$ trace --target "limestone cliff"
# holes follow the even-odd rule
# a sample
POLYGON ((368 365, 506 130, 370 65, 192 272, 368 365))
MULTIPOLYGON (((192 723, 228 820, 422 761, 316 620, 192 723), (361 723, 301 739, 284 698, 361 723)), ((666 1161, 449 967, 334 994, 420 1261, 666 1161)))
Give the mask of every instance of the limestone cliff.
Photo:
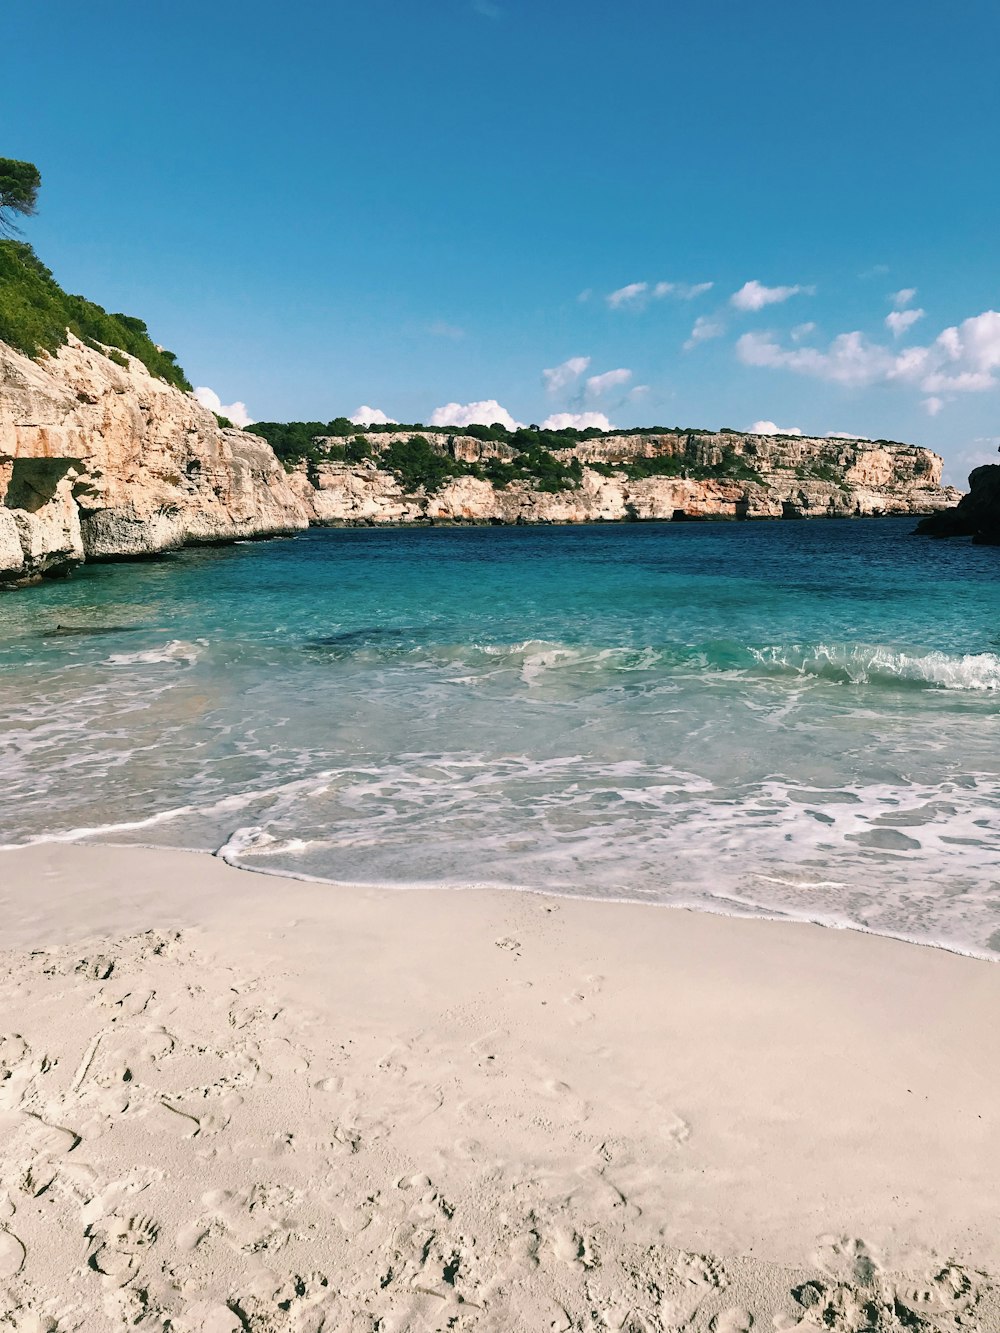
POLYGON ((1000 545, 1000 465, 985 465, 973 470, 969 477, 969 491, 954 508, 936 513, 922 520, 917 529, 918 533, 940 537, 971 536, 975 544, 1000 545))
POLYGON ((114 361, 70 335, 65 347, 34 360, 0 342, 0 583, 30 582, 41 575, 63 572, 85 559, 142 556, 195 543, 217 542, 291 532, 306 527, 311 516, 265 440, 241 431, 220 428, 214 416, 184 392, 151 375, 141 361, 116 351, 114 361))
MULTIPOLYGON (((460 521, 502 523, 781 518, 926 514, 955 505, 961 492, 940 486, 942 458, 926 449, 890 442, 690 432, 606 436, 583 441, 554 454, 562 463, 577 458, 583 469, 578 484, 561 490, 543 490, 529 479, 516 479, 502 486, 469 472, 455 477, 430 494, 420 488, 408 490, 378 457, 395 442, 415 432, 367 434, 372 457, 358 464, 318 461, 299 468, 293 482, 318 523, 391 523, 460 521)), ((513 461, 516 452, 507 444, 444 432, 418 431, 434 448, 464 465, 513 461)))

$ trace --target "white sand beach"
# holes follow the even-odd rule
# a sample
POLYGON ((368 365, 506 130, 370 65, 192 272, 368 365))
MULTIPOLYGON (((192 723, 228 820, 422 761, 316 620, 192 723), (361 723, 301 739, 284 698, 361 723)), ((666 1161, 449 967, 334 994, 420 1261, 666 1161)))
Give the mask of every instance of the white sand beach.
POLYGON ((347 889, 240 872, 205 854, 47 844, 0 855, 3 930, 0 966, 0 1326, 23 1330, 338 1330, 763 1329, 998 1329, 1000 1254, 1000 969, 990 963, 849 931, 511 892, 347 889))

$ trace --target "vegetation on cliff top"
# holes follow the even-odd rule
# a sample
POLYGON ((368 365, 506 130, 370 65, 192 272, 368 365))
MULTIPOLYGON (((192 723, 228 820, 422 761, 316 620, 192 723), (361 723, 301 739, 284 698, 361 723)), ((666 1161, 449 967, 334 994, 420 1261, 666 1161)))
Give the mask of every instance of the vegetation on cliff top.
MULTIPOLYGON (((180 389, 192 389, 173 353, 158 347, 149 336, 146 324, 140 319, 119 313, 113 314, 82 297, 65 293, 28 244, 9 238, 0 241, 0 340, 33 358, 44 352, 54 353, 67 342, 67 330, 89 346, 106 353, 120 364, 127 364, 121 354, 128 353, 142 362, 151 374, 180 389)), ((34 165, 0 157, 0 232, 16 232, 11 213, 26 215, 33 213, 41 177, 34 165)))
MULTIPOLYGON (((718 464, 698 464, 680 454, 662 454, 652 458, 635 458, 612 464, 565 457, 564 451, 591 438, 608 436, 608 432, 575 430, 547 431, 532 427, 509 431, 496 427, 464 427, 455 432, 439 431, 450 441, 447 449, 433 444, 423 435, 413 434, 378 450, 370 437, 391 429, 396 432, 424 430, 421 425, 360 431, 360 427, 341 418, 329 423, 255 423, 248 429, 265 437, 288 470, 304 462, 312 477, 321 462, 343 462, 357 464, 369 459, 381 469, 392 472, 406 493, 422 489, 431 494, 455 476, 474 476, 501 488, 521 480, 544 492, 558 492, 579 486, 585 466, 605 475, 623 474, 633 480, 661 476, 761 481, 759 473, 732 447, 725 448, 718 464), (511 459, 491 458, 472 463, 456 458, 452 441, 455 433, 505 445, 515 453, 511 459), (351 437, 345 439, 344 425, 350 426, 351 437)), ((646 430, 616 434, 706 434, 710 432, 646 430)))
POLYGON ((67 330, 88 345, 102 351, 109 347, 120 354, 126 352, 140 360, 153 375, 183 390, 190 390, 191 386, 172 352, 161 349, 153 343, 143 320, 123 314, 111 314, 83 297, 67 294, 27 244, 9 239, 0 241, 0 339, 33 358, 44 352, 54 353, 67 342, 67 330))

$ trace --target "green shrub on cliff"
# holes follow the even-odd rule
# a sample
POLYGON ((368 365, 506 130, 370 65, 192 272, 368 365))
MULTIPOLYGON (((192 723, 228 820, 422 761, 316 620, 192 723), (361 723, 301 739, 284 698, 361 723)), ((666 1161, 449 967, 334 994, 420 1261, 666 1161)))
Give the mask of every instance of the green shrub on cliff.
POLYGON ((408 493, 422 488, 429 493, 436 491, 448 480, 456 475, 467 474, 472 470, 468 465, 435 450, 424 436, 412 436, 404 441, 395 441, 380 455, 379 464, 395 474, 404 491, 408 493))
POLYGON ((151 374, 183 390, 192 389, 173 353, 161 349, 154 344, 142 320, 122 314, 112 314, 82 297, 65 293, 28 244, 12 240, 0 240, 0 339, 33 358, 44 351, 54 353, 67 342, 67 329, 85 343, 102 351, 108 347, 122 352, 126 352, 143 362, 151 374))
POLYGON ((649 458, 640 457, 621 463, 620 468, 633 480, 657 476, 686 477, 698 480, 734 480, 760 483, 761 477, 733 447, 727 446, 722 452, 719 462, 712 464, 699 464, 688 461, 683 455, 665 454, 649 458))

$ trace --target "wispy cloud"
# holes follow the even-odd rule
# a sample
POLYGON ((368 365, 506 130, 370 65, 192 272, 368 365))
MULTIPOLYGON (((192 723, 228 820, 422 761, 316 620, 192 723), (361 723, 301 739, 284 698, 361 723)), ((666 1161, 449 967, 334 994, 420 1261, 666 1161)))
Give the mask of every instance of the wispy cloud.
POLYGON ((515 420, 510 413, 495 400, 481 400, 465 404, 450 402, 434 410, 428 423, 432 426, 464 426, 472 424, 491 425, 498 422, 511 430, 519 429, 524 424, 515 420))
POLYGON ((542 370, 542 376, 547 392, 555 394, 563 391, 576 383, 579 378, 588 368, 591 362, 591 357, 576 356, 568 359, 556 367, 542 370))
POLYGON ((631 379, 633 373, 630 369, 620 368, 589 377, 586 381, 585 390, 588 397, 598 397, 623 386, 631 379))
POLYGON ((542 429, 551 430, 560 430, 570 428, 574 428, 582 430, 594 428, 604 431, 610 431, 614 428, 606 415, 598 412, 583 412, 579 413, 558 413, 550 415, 541 424, 542 429))
POLYGON ((616 309, 626 305, 637 303, 649 291, 649 284, 643 281, 630 283, 608 294, 606 298, 607 303, 611 308, 616 309))
POLYGON ((450 324, 442 320, 435 320, 427 326, 427 332, 434 336, 446 338, 454 340, 459 340, 465 337, 465 330, 458 326, 450 324))
POLYGON ((493 0, 470 0, 472 10, 486 18, 493 19, 498 19, 503 16, 504 11, 501 6, 493 2, 493 0))
POLYGON ((911 327, 923 317, 925 313, 923 309, 918 309, 894 310, 887 315, 884 322, 896 338, 903 336, 911 327))
POLYGON ((652 283, 645 281, 638 281, 626 285, 608 294, 604 299, 613 310, 625 307, 638 308, 646 305, 649 300, 662 300, 668 298, 685 301, 693 300, 711 290, 715 284, 711 281, 692 284, 683 282, 659 281, 652 283))
POLYGON ((707 316, 700 316, 696 319, 689 336, 683 345, 683 350, 690 351, 701 343, 722 336, 726 330, 726 324, 717 317, 707 316))
POLYGON ((379 425, 394 424, 396 419, 392 418, 380 409, 365 405, 360 405, 348 419, 355 424, 368 426, 379 424, 379 425))
POLYGON ((708 292, 714 287, 714 283, 709 281, 694 284, 673 282, 657 282, 652 290, 655 298, 660 299, 670 296, 683 301, 692 300, 708 292))
POLYGON ((756 280, 751 280, 730 296, 730 302, 736 309, 746 312, 754 312, 774 304, 783 303, 797 294, 810 295, 815 294, 815 287, 798 284, 794 285, 768 287, 756 280))
POLYGON ((917 288, 903 288, 892 294, 890 298, 895 309, 900 310, 911 304, 917 294, 917 288))
POLYGON ((211 411, 232 421, 235 426, 242 428, 251 424, 255 419, 250 416, 244 402, 236 401, 227 405, 222 403, 218 394, 206 385, 194 388, 194 396, 201 405, 211 411))

